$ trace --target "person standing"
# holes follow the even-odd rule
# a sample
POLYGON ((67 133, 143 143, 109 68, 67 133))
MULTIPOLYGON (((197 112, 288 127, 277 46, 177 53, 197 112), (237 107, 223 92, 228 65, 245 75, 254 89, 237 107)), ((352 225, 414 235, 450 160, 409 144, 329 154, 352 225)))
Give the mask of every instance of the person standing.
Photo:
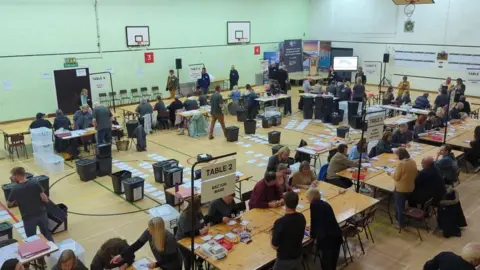
POLYGON ((363 68, 362 67, 358 67, 357 72, 355 76, 355 82, 359 83, 358 82, 359 77, 361 80, 361 84, 364 85, 366 84, 367 80, 367 78, 363 71, 363 68))
POLYGON ((111 143, 112 131, 112 126, 111 119, 113 115, 109 109, 102 105, 96 102, 93 112, 93 125, 95 126, 97 133, 97 144, 111 143))
POLYGON ((230 83, 230 87, 229 89, 231 90, 235 87, 233 86, 238 86, 239 78, 239 74, 237 70, 236 70, 234 65, 232 65, 231 68, 229 78, 230 83))
POLYGON ((394 194, 394 199, 396 211, 396 222, 395 227, 400 228, 404 226, 403 218, 404 219, 403 215, 405 208, 405 203, 413 190, 414 190, 416 176, 417 178, 418 171, 416 163, 412 158, 411 160, 408 151, 404 148, 399 148, 396 150, 396 154, 399 158, 399 162, 395 169, 393 176, 391 170, 386 173, 392 177, 395 185, 394 194))
POLYGON ((29 237, 36 235, 36 230, 38 226, 42 235, 50 241, 53 241, 52 235, 48 228, 48 222, 46 205, 49 201, 48 197, 45 193, 43 188, 38 181, 25 179, 25 169, 22 167, 16 167, 11 170, 12 179, 13 178, 17 184, 11 190, 8 200, 8 205, 11 206, 16 202, 19 208, 23 222, 26 236, 29 237))
POLYGON ((268 73, 268 78, 271 80, 276 80, 277 78, 278 67, 277 67, 275 62, 273 62, 269 68, 268 73))
POLYGON ((201 79, 200 77, 197 81, 197 85, 200 89, 205 95, 208 94, 209 90, 210 82, 210 77, 206 70, 206 68, 204 67, 201 72, 201 79))
POLYGON ((177 89, 179 89, 179 80, 177 76, 175 75, 173 70, 170 70, 169 73, 169 77, 168 75, 166 90, 170 92, 170 99, 172 99, 175 97, 177 89))
POLYGON ((285 194, 285 215, 276 220, 273 226, 271 245, 277 252, 277 257, 272 270, 293 270, 302 268, 302 243, 304 238, 306 225, 306 220, 302 213, 295 212, 299 202, 299 196, 294 192, 290 191, 285 194))
MULTIPOLYGON (((362 79, 361 77, 357 77, 356 79, 356 83, 353 88, 352 100, 354 101, 363 102, 366 98, 365 87, 362 81, 362 79)), ((358 76, 358 73, 357 74, 358 76)))
POLYGON ((151 104, 144 98, 142 98, 139 105, 137 107, 135 111, 139 117, 139 122, 143 127, 144 123, 144 117, 153 113, 153 108, 151 104))
POLYGON ((216 86, 215 88, 215 92, 211 97, 210 101, 211 105, 211 121, 209 133, 209 139, 211 140, 214 138, 213 133, 214 127, 217 120, 220 124, 222 128, 225 138, 227 134, 225 126, 223 110, 223 98, 221 94, 220 93, 220 86, 216 86))
POLYGON ((466 89, 466 85, 464 84, 462 79, 461 78, 457 78, 455 87, 454 88, 454 102, 459 102, 460 96, 464 96, 465 94, 466 89))
POLYGON ((286 94, 288 90, 287 87, 288 77, 288 73, 284 66, 280 66, 278 72, 277 70, 276 78, 280 86, 280 89, 286 94))
POLYGON ((404 92, 409 92, 410 88, 410 82, 408 80, 407 76, 403 76, 403 77, 402 81, 398 84, 398 96, 402 96, 404 92))
POLYGON ((80 104, 78 105, 82 106, 86 105, 91 106, 91 100, 88 95, 88 90, 86 89, 82 89, 80 95, 80 104))

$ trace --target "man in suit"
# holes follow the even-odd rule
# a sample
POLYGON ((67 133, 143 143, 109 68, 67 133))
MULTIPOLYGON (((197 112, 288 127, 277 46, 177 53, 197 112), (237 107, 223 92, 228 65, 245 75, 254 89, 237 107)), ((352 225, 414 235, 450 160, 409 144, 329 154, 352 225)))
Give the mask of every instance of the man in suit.
POLYGON ((237 70, 236 70, 234 65, 232 65, 230 72, 229 78, 230 82, 230 90, 234 90, 233 89, 234 86, 238 86, 239 76, 239 74, 237 70))
POLYGON ((202 68, 201 78, 197 80, 197 85, 202 91, 205 95, 208 94, 210 83, 210 77, 208 73, 206 71, 206 67, 202 68))

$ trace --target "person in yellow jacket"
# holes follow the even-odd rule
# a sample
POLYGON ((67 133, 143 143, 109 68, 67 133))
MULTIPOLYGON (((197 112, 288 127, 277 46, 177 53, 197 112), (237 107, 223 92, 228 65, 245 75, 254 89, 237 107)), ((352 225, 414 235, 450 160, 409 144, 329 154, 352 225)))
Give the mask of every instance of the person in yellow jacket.
POLYGON ((170 70, 169 73, 170 75, 168 76, 166 90, 170 92, 170 99, 174 99, 176 94, 177 89, 179 89, 179 80, 177 76, 176 77, 173 70, 170 70))
POLYGON ((410 82, 406 79, 408 79, 407 76, 403 76, 403 80, 398 84, 398 96, 402 96, 405 91, 409 92, 410 88, 410 82))

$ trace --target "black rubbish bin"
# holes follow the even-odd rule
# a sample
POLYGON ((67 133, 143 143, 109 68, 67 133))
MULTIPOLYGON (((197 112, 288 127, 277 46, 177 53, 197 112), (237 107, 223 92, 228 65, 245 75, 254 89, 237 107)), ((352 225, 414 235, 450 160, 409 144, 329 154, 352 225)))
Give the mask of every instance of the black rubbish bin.
POLYGON ((0 223, 0 243, 1 241, 13 239, 13 234, 12 236, 13 228, 13 227, 11 223, 7 222, 4 222, 0 223))
MULTIPOLYGON (((7 202, 10 196, 11 190, 15 185, 18 185, 15 183, 8 183, 10 184, 6 184, 2 185, 2 189, 4 193, 6 203, 7 202)), ((15 203, 14 201, 11 205, 7 203, 8 206, 8 208, 16 207, 17 205, 16 201, 15 203)))
POLYGON ((162 161, 152 164, 155 181, 155 182, 159 183, 163 183, 164 181, 163 176, 163 172, 164 170, 169 168, 178 166, 178 160, 173 159, 169 159, 169 160, 162 161))
POLYGON ((124 186, 125 193, 125 197, 128 202, 134 202, 143 199, 144 195, 144 179, 140 177, 134 177, 124 180, 122 182, 124 186))
POLYGON ((230 126, 226 128, 227 136, 227 141, 229 142, 233 142, 238 141, 239 132, 239 128, 235 126, 230 126))
POLYGON ((341 121, 342 123, 343 117, 337 112, 333 112, 331 115, 330 120, 331 118, 331 124, 334 125, 338 125, 341 121))
POLYGON ((270 128, 272 125, 273 119, 270 117, 264 117, 262 120, 262 127, 265 128, 270 128))
POLYGON ((272 131, 268 133, 268 142, 271 144, 276 144, 280 143, 281 132, 277 131, 272 131))
POLYGON ((337 128, 337 137, 344 138, 345 138, 350 129, 350 127, 348 126, 342 126, 337 128))
POLYGON ((183 168, 179 167, 171 167, 173 168, 168 168, 164 170, 164 182, 167 187, 170 188, 175 186, 175 184, 182 184, 183 180, 183 168))
POLYGON ((347 103, 348 108, 347 113, 348 111, 348 118, 350 121, 350 118, 354 115, 358 115, 358 111, 359 103, 358 101, 348 101, 348 105, 347 103))
POLYGON ((363 128, 362 117, 361 115, 353 115, 349 120, 349 124, 352 128, 357 129, 361 129, 363 128))
POLYGON ((304 98, 303 101, 303 115, 304 119, 312 119, 313 115, 313 111, 314 99, 312 98, 304 98))
POLYGON ((84 182, 92 180, 96 178, 97 174, 97 166, 96 159, 82 159, 84 160, 80 160, 76 161, 76 169, 81 181, 85 181, 84 182))
MULTIPOLYGON (((33 174, 32 174, 28 172, 25 173, 25 178, 28 179, 29 179, 33 177, 33 174)), ((11 182, 12 183, 16 183, 14 179, 13 180, 13 176, 9 176, 11 177, 9 178, 11 182)))
POLYGON ((96 155, 97 158, 111 158, 112 156, 112 148, 110 143, 106 143, 104 144, 99 144, 95 147, 96 155))
POLYGON ((272 147, 272 155, 274 155, 284 146, 282 145, 276 145, 272 147))
POLYGON ((62 204, 56 204, 51 201, 48 202, 46 206, 47 210, 48 226, 49 231, 53 234, 54 234, 65 231, 68 229, 67 217, 68 215, 68 208, 66 205, 62 204))
POLYGON ((275 115, 277 116, 273 116, 272 119, 272 124, 273 126, 277 126, 281 125, 282 121, 282 119, 281 115, 275 115))
POLYGON ((127 134, 128 138, 136 138, 136 137, 133 131, 135 130, 135 129, 139 124, 138 120, 130 120, 126 122, 126 124, 127 134))
POLYGON ((210 160, 212 157, 212 155, 208 154, 201 154, 197 155, 197 162, 206 161, 210 160))
POLYGON ((116 194, 123 194, 124 192, 124 185, 123 187, 122 181, 128 179, 132 177, 132 173, 130 171, 126 170, 122 170, 111 174, 112 183, 113 189, 116 194))
POLYGON ((257 121, 250 119, 244 122, 244 126, 245 134, 255 134, 256 130, 257 121))
POLYGON ((34 180, 39 182, 42 187, 43 188, 46 195, 49 196, 49 177, 45 175, 39 175, 41 176, 36 176, 31 178, 30 180, 34 180))
POLYGON ((236 111, 237 121, 242 122, 243 122, 247 120, 247 110, 242 108, 236 111))
POLYGON ((97 176, 100 177, 110 175, 112 172, 112 158, 110 157, 108 158, 98 158, 96 159, 97 167, 97 176))
MULTIPOLYGON (((165 199, 166 203, 173 207, 175 207, 182 201, 177 197, 167 192, 165 192, 165 199)), ((164 191, 172 187, 167 187, 164 183, 164 191)))

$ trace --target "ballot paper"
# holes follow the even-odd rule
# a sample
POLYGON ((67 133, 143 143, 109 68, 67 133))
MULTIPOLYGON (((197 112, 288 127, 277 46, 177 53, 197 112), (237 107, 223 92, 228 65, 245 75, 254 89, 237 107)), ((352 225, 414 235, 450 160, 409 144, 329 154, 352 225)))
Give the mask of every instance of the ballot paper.
POLYGON ((251 164, 256 162, 258 160, 254 159, 251 159, 246 162, 251 164))
POLYGON ((206 235, 200 238, 203 239, 201 240, 208 241, 212 239, 212 236, 210 235, 206 235))
POLYGON ((256 165, 259 167, 266 167, 267 164, 265 163, 260 163, 256 165))
POLYGON ((239 145, 243 145, 245 143, 240 141, 239 141, 235 144, 239 145))
POLYGON ((237 224, 238 223, 234 220, 230 220, 227 224, 227 225, 232 226, 237 224))
POLYGON ((265 155, 261 154, 255 154, 254 157, 259 158, 259 157, 263 157, 265 155))
POLYGON ((237 177, 240 177, 244 175, 242 172, 238 171, 236 171, 235 174, 237 177))
POLYGON ((246 145, 241 145, 246 148, 248 147, 251 147, 253 145, 249 144, 244 144, 246 145))
POLYGON ((245 220, 243 220, 243 222, 242 220, 240 224, 243 226, 247 226, 249 223, 249 221, 245 220))
POLYGON ((158 190, 160 191, 153 192, 151 195, 155 197, 157 197, 165 194, 164 191, 158 190))
POLYGON ((145 189, 145 192, 150 193, 157 191, 158 189, 154 187, 150 187, 150 188, 145 189))

